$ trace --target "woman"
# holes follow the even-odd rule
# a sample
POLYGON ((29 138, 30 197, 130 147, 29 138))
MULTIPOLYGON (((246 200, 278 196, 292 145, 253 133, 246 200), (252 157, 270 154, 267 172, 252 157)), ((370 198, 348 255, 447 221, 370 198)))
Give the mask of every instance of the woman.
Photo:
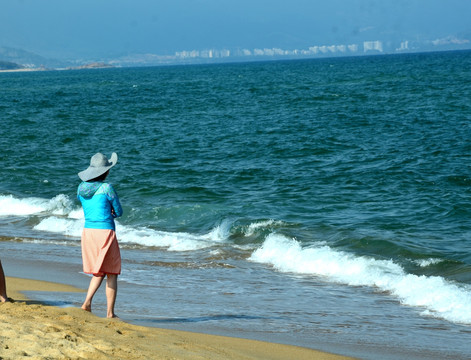
POLYGON ((89 287, 86 298, 82 306, 84 310, 91 311, 92 299, 106 275, 107 318, 112 318, 116 317, 114 310, 117 292, 117 278, 121 271, 121 259, 119 247, 116 236, 114 218, 122 216, 122 208, 118 197, 112 186, 105 182, 111 168, 116 164, 118 159, 117 154, 113 153, 110 159, 98 152, 91 158, 89 168, 77 174, 83 182, 78 187, 77 196, 81 203, 84 211, 85 223, 81 238, 83 269, 85 273, 93 275, 89 287))

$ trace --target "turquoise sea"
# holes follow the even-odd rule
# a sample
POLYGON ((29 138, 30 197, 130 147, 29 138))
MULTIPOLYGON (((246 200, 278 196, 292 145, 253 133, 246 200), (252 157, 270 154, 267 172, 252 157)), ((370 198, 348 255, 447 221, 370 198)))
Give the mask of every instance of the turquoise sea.
MULTIPOLYGON (((75 195, 79 180, 76 173, 87 168, 92 154, 117 152, 120 160, 108 178, 120 196, 125 214, 116 225, 124 262, 116 311, 124 321, 153 326, 251 338, 305 346, 367 359, 471 359, 471 303, 471 51, 363 57, 164 67, 0 73, 0 256, 7 275, 71 283, 86 288, 89 278, 81 272, 80 242, 83 214, 75 195)), ((31 293, 34 299, 61 306, 80 306, 84 294, 31 293)), ((104 316, 105 298, 102 290, 94 301, 97 315, 104 316)))

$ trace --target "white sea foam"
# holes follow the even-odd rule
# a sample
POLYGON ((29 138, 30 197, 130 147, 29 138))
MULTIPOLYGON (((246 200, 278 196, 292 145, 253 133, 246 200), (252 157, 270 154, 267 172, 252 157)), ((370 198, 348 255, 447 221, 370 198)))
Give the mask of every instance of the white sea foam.
MULTIPOLYGON (((16 198, 11 195, 4 196, 0 196, 0 216, 29 216, 39 214, 45 217, 32 229, 42 231, 80 238, 84 222, 83 212, 81 207, 75 207, 68 196, 61 194, 51 199, 34 198, 36 197, 20 199, 16 198)), ((125 226, 116 221, 116 224, 120 243, 132 243, 147 246, 164 247, 171 251, 187 251, 200 249, 209 247, 226 239, 229 234, 231 224, 227 222, 223 222, 207 234, 197 235, 180 232, 168 232, 155 230, 143 227, 136 228, 131 226, 125 226)))
POLYGON ((67 215, 72 209, 73 205, 71 200, 65 195, 60 194, 51 199, 46 199, 34 197, 20 199, 16 198, 11 195, 4 195, 0 196, 0 216, 28 216, 48 212, 57 215, 67 215))
MULTIPOLYGON (((198 235, 182 232, 172 232, 160 231, 144 227, 135 227, 122 225, 116 220, 116 229, 118 234, 119 242, 123 244, 135 244, 152 247, 161 247, 165 248, 169 251, 189 251, 207 248, 213 246, 223 240, 219 235, 220 229, 217 227, 207 234, 198 235)), ((61 234, 80 238, 84 223, 83 218, 77 219, 52 216, 44 219, 34 227, 35 230, 61 234)))
POLYGON ((71 211, 68 215, 68 217, 72 219, 76 219, 79 220, 84 219, 83 209, 81 207, 76 209, 75 209, 71 211))
POLYGON ((418 266, 423 267, 428 267, 428 266, 437 264, 443 261, 442 259, 432 258, 428 258, 430 259, 423 259, 414 261, 418 266))
POLYGON ((165 248, 169 251, 189 251, 207 248, 213 246, 215 243, 211 233, 204 235, 198 235, 182 232, 170 232, 160 231, 143 227, 135 228, 127 226, 123 226, 117 223, 117 229, 120 243, 131 243, 146 246, 162 247, 165 248))
MULTIPOLYGON (((251 261, 268 264, 282 272, 320 276, 329 281, 355 286, 364 286, 375 287, 382 291, 386 291, 397 297, 402 304, 420 308, 423 314, 442 318, 458 323, 471 324, 471 286, 463 284, 458 284, 436 276, 419 276, 406 273, 402 267, 390 260, 379 260, 335 250, 322 243, 304 248, 295 240, 276 234, 271 234, 266 239, 263 245, 252 253, 251 261)), ((59 195, 51 199, 31 198, 19 199, 12 196, 0 196, 0 216, 29 216, 38 214, 44 217, 33 229, 79 238, 84 224, 82 208, 74 207, 67 195, 59 195)), ((225 221, 206 234, 193 234, 182 232, 167 232, 144 227, 135 227, 117 223, 117 229, 120 242, 145 246, 163 247, 170 251, 190 251, 209 248, 229 239, 232 223, 225 221)), ((249 232, 262 227, 277 225, 270 221, 253 223, 249 228, 249 232)), ((416 263, 424 267, 436 263, 438 259, 429 259, 416 263)))
POLYGON ((229 220, 223 220, 219 225, 214 227, 212 231, 205 237, 209 239, 210 240, 216 242, 221 242, 225 240, 229 237, 232 224, 229 220))
POLYGON ((386 291, 397 297, 402 304, 420 308, 422 314, 441 318, 458 323, 471 324, 471 286, 464 284, 457 284, 438 276, 419 276, 406 273, 402 267, 390 260, 379 260, 363 256, 359 256, 336 250, 324 245, 314 246, 304 248, 295 240, 276 234, 271 234, 266 239, 263 245, 253 253, 249 260, 261 263, 269 264, 279 271, 289 273, 311 275, 322 277, 327 281, 356 286, 364 286, 375 287, 382 291, 386 291))
POLYGON ((55 215, 67 215, 74 211, 74 207, 73 203, 69 197, 63 194, 60 194, 48 201, 48 206, 46 210, 53 213, 55 215))
POLYGON ((5 196, 0 196, 0 216, 26 216, 42 212, 46 210, 48 201, 43 199, 38 198, 18 199, 10 195, 5 196))
MULTIPOLYGON (((39 214, 45 217, 32 229, 42 231, 80 238, 84 222, 82 207, 74 207, 73 203, 68 196, 61 194, 51 199, 31 198, 18 199, 12 196, 0 196, 0 216, 29 216, 39 214)), ((116 225, 120 243, 136 244, 147 246, 163 247, 170 251, 188 251, 207 248, 224 241, 228 238, 232 224, 228 221, 223 221, 206 234, 193 234, 182 232, 172 232, 160 231, 144 227, 137 227, 122 225, 117 221, 116 225)))
POLYGON ((284 222, 280 221, 276 221, 271 219, 269 220, 261 221, 252 223, 248 226, 245 232, 245 236, 250 236, 254 234, 258 229, 264 228, 276 225, 280 225, 284 222))
POLYGON ((83 228, 84 222, 83 220, 77 220, 60 217, 52 216, 44 219, 40 221, 40 223, 33 227, 34 230, 43 231, 62 234, 67 236, 80 237, 83 228))

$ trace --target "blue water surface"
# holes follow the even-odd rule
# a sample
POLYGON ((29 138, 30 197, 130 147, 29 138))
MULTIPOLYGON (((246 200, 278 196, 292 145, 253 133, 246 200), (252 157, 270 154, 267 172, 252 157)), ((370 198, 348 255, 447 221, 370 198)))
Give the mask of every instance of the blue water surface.
MULTIPOLYGON (((75 256, 78 239, 71 216, 79 205, 75 198, 79 171, 86 169, 94 152, 117 152, 120 160, 108 178, 120 195, 125 214, 120 220, 127 273, 123 273, 123 281, 148 289, 159 280, 153 276, 164 273, 170 285, 201 272, 198 284, 212 277, 223 284, 227 291, 218 289, 213 312, 209 301, 197 302, 201 308, 194 314, 180 315, 181 304, 208 290, 190 282, 191 296, 185 297, 181 285, 169 286, 179 308, 163 318, 152 309, 141 320, 160 326, 178 323, 193 324, 218 319, 230 329, 235 324, 274 321, 275 333, 288 333, 287 342, 297 343, 293 334, 302 333, 300 344, 306 347, 323 310, 309 312, 309 300, 290 310, 291 294, 308 300, 316 294, 312 288, 324 290, 326 313, 352 315, 365 309, 363 304, 373 302, 378 311, 372 317, 391 307, 416 314, 418 321, 442 321, 460 334, 468 333, 468 317, 459 313, 446 314, 426 304, 425 311, 414 303, 417 293, 405 293, 400 285, 383 285, 391 273, 408 281, 412 275, 429 298, 430 282, 437 278, 445 283, 441 294, 456 290, 457 304, 465 309, 471 304, 470 186, 471 122, 471 51, 457 52, 232 64, 10 73, 0 73, 0 197, 11 207, 12 201, 22 209, 40 199, 54 202, 54 207, 24 215, 6 211, 0 217, 2 256, 21 245, 51 261, 54 245, 75 256), (364 272, 328 274, 308 266, 333 257, 340 254, 339 262, 324 266, 348 268, 357 261, 366 266, 364 272), (284 247, 296 254, 302 269, 291 266, 291 260, 266 256, 284 247), (379 274, 358 291, 351 287, 359 278, 372 273, 371 265, 379 274), (258 303, 266 312, 255 309, 223 313, 218 310, 258 303), (252 274, 263 277, 243 291, 238 286, 239 280, 246 284, 252 274), (275 310, 267 306, 265 294, 275 291, 275 310), (277 313, 282 309, 291 314, 300 311, 301 317, 277 313), (356 298, 352 303, 339 301, 342 296, 356 298), (266 251, 255 258, 254 251, 263 246, 266 251), (323 253, 325 245, 334 253, 323 253)), ((372 331, 370 325, 363 325, 351 337, 353 343, 372 331)), ((327 321, 326 332, 336 333, 344 320, 327 321)), ((416 327, 405 320, 409 315, 401 314, 395 328, 416 327)), ((416 334, 419 344, 429 344, 427 331, 416 334)), ((265 326, 249 325, 248 330, 266 332, 265 326)), ((463 347, 454 356, 471 356, 463 347)), ((158 289, 141 292, 150 299, 158 289)))

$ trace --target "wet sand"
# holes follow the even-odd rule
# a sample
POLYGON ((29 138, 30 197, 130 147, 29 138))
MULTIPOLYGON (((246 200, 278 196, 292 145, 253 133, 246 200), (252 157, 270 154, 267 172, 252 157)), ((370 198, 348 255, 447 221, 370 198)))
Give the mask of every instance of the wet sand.
POLYGON ((349 358, 300 347, 250 340, 138 326, 126 323, 118 319, 101 318, 78 308, 68 307, 64 308, 46 305, 27 299, 21 292, 28 291, 49 291, 54 292, 85 291, 71 286, 41 281, 7 277, 8 296, 16 302, 0 304, 0 359, 15 359, 25 357, 29 359, 186 359, 262 359, 337 360, 349 358))

